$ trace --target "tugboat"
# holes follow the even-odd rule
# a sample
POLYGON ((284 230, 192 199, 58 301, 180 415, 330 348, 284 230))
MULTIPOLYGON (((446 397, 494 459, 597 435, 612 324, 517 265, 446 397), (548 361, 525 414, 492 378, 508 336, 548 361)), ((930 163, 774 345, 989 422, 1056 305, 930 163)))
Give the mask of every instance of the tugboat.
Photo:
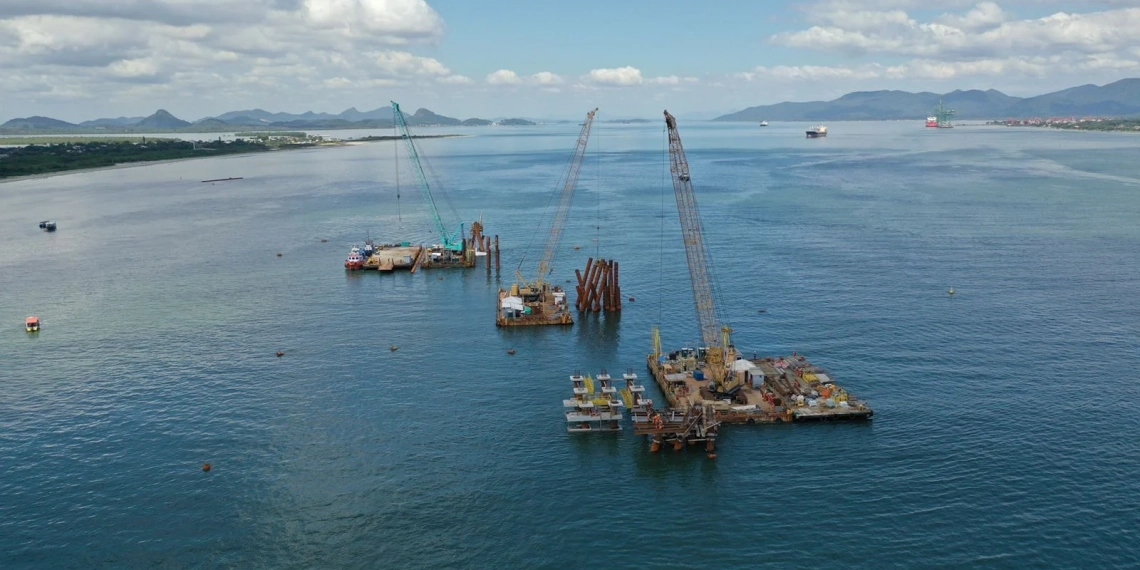
POLYGON ((827 127, 820 125, 812 128, 806 131, 806 138, 822 138, 827 136, 827 127))
POLYGON ((56 227, 56 223, 53 221, 42 221, 39 223, 39 227, 46 232, 55 232, 57 228, 56 227))
POLYGON ((360 248, 356 246, 353 246, 348 257, 345 262, 345 268, 348 270, 358 270, 363 268, 365 259, 361 253, 360 248))
POLYGON ((769 126, 769 125, 768 121, 764 120, 766 121, 761 121, 759 126, 761 127, 765 127, 769 126))
POLYGON ((37 316, 31 316, 26 318, 25 327, 26 331, 30 333, 33 332, 38 332, 40 329, 40 322, 37 316))

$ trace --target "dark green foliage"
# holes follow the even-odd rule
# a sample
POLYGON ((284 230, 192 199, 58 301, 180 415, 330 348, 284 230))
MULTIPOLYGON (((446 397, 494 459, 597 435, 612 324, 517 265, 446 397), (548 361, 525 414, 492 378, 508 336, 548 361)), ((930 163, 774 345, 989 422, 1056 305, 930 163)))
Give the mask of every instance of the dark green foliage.
POLYGON ((197 143, 197 150, 193 142, 162 139, 137 144, 130 142, 100 142, 36 145, 7 149, 0 148, 0 178, 90 168, 106 167, 124 163, 179 159, 264 151, 270 150, 269 146, 263 143, 238 140, 222 142, 216 141, 197 143))

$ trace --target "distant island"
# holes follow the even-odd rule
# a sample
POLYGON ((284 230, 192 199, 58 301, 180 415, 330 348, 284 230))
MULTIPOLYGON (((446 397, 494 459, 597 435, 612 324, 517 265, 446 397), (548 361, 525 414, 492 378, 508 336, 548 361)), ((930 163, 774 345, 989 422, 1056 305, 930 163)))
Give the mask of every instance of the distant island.
POLYGON ((998 125, 1014 127, 1041 127, 1068 130, 1111 132, 1140 132, 1140 119, 1103 119, 1099 118, 1087 119, 1071 118, 1031 119, 1009 119, 997 121, 992 121, 985 123, 991 125, 998 125))
MULTIPOLYGON (((11 119, 0 125, 0 134, 96 134, 238 132, 254 130, 262 131, 365 129, 389 129, 394 127, 391 107, 382 107, 365 113, 352 108, 336 114, 306 112, 301 114, 273 113, 259 109, 226 112, 215 117, 208 117, 192 122, 181 119, 161 108, 147 117, 102 118, 76 123, 71 123, 49 117, 37 116, 11 119)), ((462 120, 437 114, 427 109, 422 108, 406 118, 408 125, 415 127, 446 126, 528 126, 538 124, 523 118, 512 118, 493 121, 475 118, 462 120)))
MULTIPOLYGON (((0 141, 24 146, 0 147, 0 180, 13 177, 42 175, 75 170, 106 168, 126 164, 298 149, 322 146, 342 146, 352 142, 388 141, 403 138, 398 136, 371 136, 345 141, 300 132, 280 131, 244 133, 236 139, 198 142, 166 138, 142 137, 116 137, 81 135, 64 135, 17 138, 4 138, 0 141)), ((462 136, 451 134, 412 136, 417 139, 462 136)))
POLYGON ((1086 85, 1028 98, 1010 96, 995 90, 958 90, 942 94, 928 92, 914 93, 902 91, 875 91, 850 93, 832 101, 790 102, 748 108, 741 111, 717 117, 713 121, 793 121, 921 119, 931 114, 940 101, 948 108, 954 109, 956 118, 984 119, 1046 117, 1124 117, 1140 115, 1140 78, 1122 80, 1102 86, 1086 85))

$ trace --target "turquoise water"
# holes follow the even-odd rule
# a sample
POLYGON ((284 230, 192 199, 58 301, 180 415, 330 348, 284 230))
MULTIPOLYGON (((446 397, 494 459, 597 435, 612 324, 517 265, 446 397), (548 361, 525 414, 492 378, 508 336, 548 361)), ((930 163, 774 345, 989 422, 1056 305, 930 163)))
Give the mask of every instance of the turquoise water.
POLYGON ((493 323, 497 285, 510 282, 525 250, 528 276, 542 246, 537 229, 577 133, 574 125, 472 130, 479 136, 422 141, 449 199, 442 209, 482 219, 504 247, 502 277, 488 277, 484 269, 387 275, 344 273, 347 249, 365 238, 430 240, 430 224, 406 166, 400 170, 400 200, 390 143, 180 162, 0 184, 0 439, 0 568, 180 567, 287 568, 550 567, 1135 567, 1140 549, 1140 404, 1140 136, 976 127, 934 131, 915 123, 833 123, 828 139, 805 140, 802 125, 722 125, 681 122, 726 314, 745 353, 805 353, 876 409, 874 423, 726 428, 715 462, 698 453, 652 453, 633 435, 570 437, 560 416, 573 370, 643 371, 652 325, 659 324, 667 346, 692 345, 698 334, 659 126, 598 126, 554 272, 565 279, 592 254, 619 260, 626 303, 620 318, 586 316, 569 329, 497 330, 493 323), (42 317, 43 331, 31 337, 19 325, 31 313, 42 317), (60 224, 54 235, 35 227, 49 217, 60 224), (245 180, 213 184, 198 181, 231 176, 245 180))

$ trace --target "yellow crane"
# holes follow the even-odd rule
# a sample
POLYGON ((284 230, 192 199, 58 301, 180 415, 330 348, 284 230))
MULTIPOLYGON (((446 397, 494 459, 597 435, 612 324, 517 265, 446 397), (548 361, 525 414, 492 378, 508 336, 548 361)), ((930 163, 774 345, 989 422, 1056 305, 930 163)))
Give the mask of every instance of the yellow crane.
POLYGON ((566 221, 583 162, 592 125, 598 108, 587 113, 567 169, 558 205, 553 216, 535 278, 528 282, 520 270, 515 271, 519 282, 512 286, 510 292, 501 289, 499 293, 499 306, 495 322, 500 326, 535 325, 563 325, 574 324, 565 292, 560 287, 549 284, 546 280, 552 270, 554 258, 564 225, 566 221))
MULTIPOLYGON (((730 338, 731 329, 720 322, 717 315, 715 293, 712 277, 709 270, 710 258, 704 239, 700 214, 690 175, 689 167, 675 119, 666 109, 664 114, 668 135, 670 167, 696 310, 705 352, 705 362, 710 379, 715 383, 717 393, 732 393, 742 384, 728 373, 728 367, 735 358, 735 351, 730 338)), ((658 357, 661 352, 659 331, 654 329, 654 346, 658 357)))

